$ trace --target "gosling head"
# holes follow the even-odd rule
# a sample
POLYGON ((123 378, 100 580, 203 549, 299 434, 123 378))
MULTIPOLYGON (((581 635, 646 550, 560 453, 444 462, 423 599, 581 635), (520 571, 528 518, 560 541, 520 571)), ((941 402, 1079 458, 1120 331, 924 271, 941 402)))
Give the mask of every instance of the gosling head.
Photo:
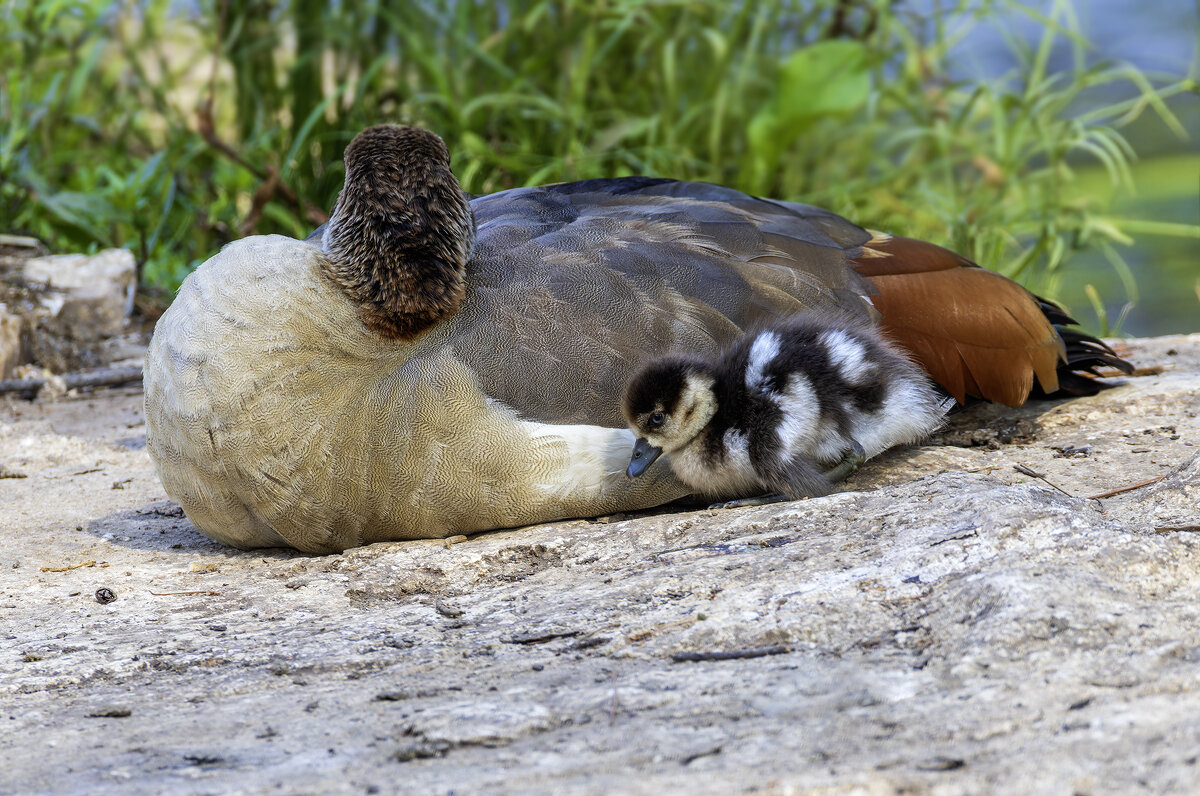
POLYGON ((459 183, 451 172, 449 150, 438 136, 420 128, 383 124, 363 130, 345 150, 345 184, 321 238, 332 277, 359 306, 366 325, 391 339, 408 340, 457 310, 465 295, 465 268, 476 236, 473 216, 459 183))
POLYGON ((710 422, 717 410, 714 371, 708 363, 688 357, 672 356, 654 361, 633 377, 628 386, 623 401, 624 416, 637 438, 626 474, 630 479, 639 476, 662 454, 679 450, 696 438, 710 422))

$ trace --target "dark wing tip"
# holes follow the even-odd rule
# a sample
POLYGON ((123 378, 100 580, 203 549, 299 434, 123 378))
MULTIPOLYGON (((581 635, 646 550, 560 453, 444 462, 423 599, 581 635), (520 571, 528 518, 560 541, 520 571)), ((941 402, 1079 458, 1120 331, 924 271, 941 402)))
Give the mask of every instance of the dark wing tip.
POLYGON ((1054 326, 1066 345, 1067 359, 1065 367, 1073 371, 1085 370, 1094 374, 1099 367, 1112 367, 1128 375, 1134 372, 1133 364, 1123 359, 1108 345, 1101 340, 1077 329, 1067 328, 1057 324, 1054 326))
POLYGON ((1080 396, 1093 396, 1103 390, 1120 384, 1099 379, 1099 368, 1113 368, 1127 375, 1133 373, 1134 365, 1121 357, 1109 346, 1101 340, 1084 332, 1055 323, 1055 329, 1066 346, 1066 361, 1058 366, 1059 390, 1048 394, 1036 389, 1031 397, 1080 396))

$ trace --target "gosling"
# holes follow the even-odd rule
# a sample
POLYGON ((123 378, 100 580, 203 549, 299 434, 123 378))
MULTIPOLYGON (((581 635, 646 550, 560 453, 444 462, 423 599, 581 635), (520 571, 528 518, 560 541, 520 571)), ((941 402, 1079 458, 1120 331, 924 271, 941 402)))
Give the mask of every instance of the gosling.
POLYGON ((826 494, 867 459, 891 447, 916 442, 938 428, 954 400, 940 395, 919 367, 871 326, 840 318, 801 313, 742 338, 713 361, 685 355, 670 355, 653 361, 631 379, 623 399, 623 414, 637 438, 626 474, 630 479, 639 476, 664 452, 675 475, 700 495, 729 501, 715 506, 755 505, 826 494))

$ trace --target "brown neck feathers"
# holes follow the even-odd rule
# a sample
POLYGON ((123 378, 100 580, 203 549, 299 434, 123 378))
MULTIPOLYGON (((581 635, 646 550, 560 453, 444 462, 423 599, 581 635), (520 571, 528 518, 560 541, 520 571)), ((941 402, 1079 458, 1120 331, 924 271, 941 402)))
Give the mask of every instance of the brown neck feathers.
POLYGON ((438 136, 417 128, 381 124, 367 129, 354 138, 345 151, 345 184, 323 235, 323 247, 330 261, 329 274, 361 308, 364 320, 372 329, 392 339, 408 340, 457 311, 465 293, 464 273, 475 237, 474 217, 459 184, 450 170, 448 149, 438 136))

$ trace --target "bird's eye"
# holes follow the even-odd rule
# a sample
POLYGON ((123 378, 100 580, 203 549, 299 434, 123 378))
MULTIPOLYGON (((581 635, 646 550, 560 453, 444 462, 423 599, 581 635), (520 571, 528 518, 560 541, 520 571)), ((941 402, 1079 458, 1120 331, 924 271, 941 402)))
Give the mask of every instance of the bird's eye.
POLYGON ((648 420, 648 426, 652 428, 656 428, 662 425, 665 421, 665 415, 661 412, 654 412, 648 420))

